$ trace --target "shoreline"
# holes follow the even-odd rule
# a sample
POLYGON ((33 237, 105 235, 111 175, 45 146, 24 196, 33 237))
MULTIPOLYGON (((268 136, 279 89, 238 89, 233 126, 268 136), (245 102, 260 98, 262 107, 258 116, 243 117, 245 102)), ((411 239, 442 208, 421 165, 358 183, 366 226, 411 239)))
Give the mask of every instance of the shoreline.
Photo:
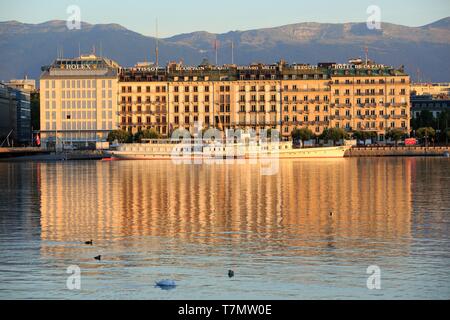
MULTIPOLYGON (((102 151, 69 151, 60 153, 56 153, 52 151, 44 150, 40 150, 36 148, 22 148, 19 150, 1 150, 0 155, 0 162, 48 162, 71 161, 77 161, 102 160, 108 157, 106 153, 102 151)), ((356 158, 379 157, 447 157, 444 153, 450 153, 450 146, 428 147, 403 147, 386 146, 384 147, 354 147, 346 152, 344 158, 356 158)))

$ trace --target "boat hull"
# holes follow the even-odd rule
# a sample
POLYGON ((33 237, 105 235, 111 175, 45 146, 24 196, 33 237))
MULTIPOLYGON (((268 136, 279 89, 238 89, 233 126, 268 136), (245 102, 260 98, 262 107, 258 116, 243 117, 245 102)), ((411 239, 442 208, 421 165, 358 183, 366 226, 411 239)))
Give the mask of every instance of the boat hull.
POLYGON ((208 150, 203 152, 199 152, 182 150, 174 150, 172 145, 172 148, 155 148, 150 151, 143 148, 122 148, 122 150, 112 151, 107 152, 107 160, 172 160, 176 161, 183 160, 222 160, 245 159, 317 159, 344 158, 345 152, 351 148, 346 146, 334 147, 312 148, 299 149, 287 148, 282 148, 274 150, 259 150, 230 148, 226 148, 219 150, 208 150))

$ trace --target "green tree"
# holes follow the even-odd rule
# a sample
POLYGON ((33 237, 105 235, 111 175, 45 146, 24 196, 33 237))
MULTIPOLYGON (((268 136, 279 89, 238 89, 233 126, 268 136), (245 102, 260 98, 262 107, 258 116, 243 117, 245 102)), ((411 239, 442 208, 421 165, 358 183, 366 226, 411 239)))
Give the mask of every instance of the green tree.
POLYGON ((145 139, 160 139, 161 137, 161 135, 154 129, 144 130, 143 133, 142 138, 145 139))
POLYGON ((149 129, 147 130, 139 131, 134 135, 133 140, 136 142, 141 143, 143 139, 153 139, 151 140, 159 139, 161 138, 160 134, 153 129, 149 129))
POLYGON ((438 118, 437 123, 437 127, 434 128, 440 131, 439 140, 441 142, 447 142, 448 144, 448 137, 447 133, 450 128, 450 110, 443 110, 445 111, 441 112, 438 118))
POLYGON ((140 143, 143 137, 143 131, 139 130, 137 130, 139 131, 135 133, 132 138, 133 142, 140 143))
POLYGON ((38 92, 32 92, 30 96, 31 119, 31 125, 34 131, 35 130, 40 130, 40 96, 38 92))
POLYGON ((373 131, 357 131, 353 132, 353 137, 358 140, 363 141, 364 141, 364 145, 366 144, 366 140, 371 139, 376 139, 377 135, 377 133, 373 131))
POLYGON ((291 134, 295 144, 296 141, 301 141, 303 146, 304 144, 304 142, 308 140, 311 140, 314 136, 313 132, 308 128, 297 128, 293 130, 291 134))
POLYGON ((425 145, 428 146, 428 139, 430 138, 434 138, 436 134, 436 131, 431 127, 422 127, 424 128, 419 128, 416 133, 417 137, 423 139, 425 139, 425 145))
POLYGON ((326 128, 320 137, 325 140, 329 140, 333 141, 333 145, 337 144, 335 143, 343 139, 347 139, 348 138, 348 134, 347 133, 344 129, 340 128, 329 128, 331 129, 326 128))
POLYGON ((422 127, 431 127, 436 128, 437 122, 438 121, 434 118, 433 113, 428 110, 423 110, 416 119, 412 119, 411 123, 414 130, 416 130, 422 127))
POLYGON ((364 141, 364 145, 366 145, 366 140, 371 139, 373 139, 372 140, 377 138, 377 133, 374 131, 356 131, 354 132, 353 133, 353 138, 358 139, 356 140, 364 141))
POLYGON ((327 140, 328 138, 327 139, 328 133, 328 128, 325 128, 322 133, 319 136, 318 135, 319 139, 323 140, 327 140))
POLYGON ((417 136, 420 138, 430 137, 434 137, 436 133, 436 131, 431 127, 422 127, 424 128, 419 128, 417 131, 417 136))
POLYGON ((281 135, 279 131, 276 129, 270 128, 268 129, 267 130, 267 138, 268 140, 272 140, 272 134, 273 134, 275 138, 279 141, 281 140, 281 135))
POLYGON ((114 130, 109 133, 108 136, 107 140, 110 142, 113 142, 117 140, 120 143, 127 143, 131 141, 131 137, 132 137, 130 133, 124 130, 114 130))
POLYGON ((398 141, 399 141, 406 136, 406 132, 403 130, 396 128, 389 130, 386 135, 386 138, 388 138, 394 141, 396 146, 398 145, 398 141))
POLYGON ((365 142, 365 141, 367 137, 366 132, 364 131, 354 131, 353 133, 353 137, 358 140, 361 140, 365 142))

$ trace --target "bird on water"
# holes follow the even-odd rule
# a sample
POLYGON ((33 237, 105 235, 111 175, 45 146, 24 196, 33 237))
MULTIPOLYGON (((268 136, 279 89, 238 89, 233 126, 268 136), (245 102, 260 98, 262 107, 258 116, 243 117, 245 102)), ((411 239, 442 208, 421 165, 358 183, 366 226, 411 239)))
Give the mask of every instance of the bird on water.
POLYGON ((233 270, 229 270, 228 273, 229 278, 233 278, 234 276, 234 271, 233 270))
POLYGON ((97 256, 93 259, 100 261, 102 256, 100 254, 99 256, 97 256))
POLYGON ((177 285, 175 281, 170 279, 164 279, 166 280, 162 280, 155 283, 156 286, 164 289, 165 288, 175 288, 177 285))
POLYGON ((85 244, 88 245, 93 245, 93 240, 89 240, 91 241, 86 241, 85 244))

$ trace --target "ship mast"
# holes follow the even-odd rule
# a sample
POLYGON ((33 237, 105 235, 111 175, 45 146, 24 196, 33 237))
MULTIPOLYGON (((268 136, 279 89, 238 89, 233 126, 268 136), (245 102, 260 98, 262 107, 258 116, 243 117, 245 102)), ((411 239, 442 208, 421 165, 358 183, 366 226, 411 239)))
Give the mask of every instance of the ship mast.
POLYGON ((365 65, 368 65, 368 60, 370 59, 368 57, 369 49, 367 45, 365 48, 365 65))
POLYGON ((217 67, 218 63, 218 42, 217 37, 214 43, 215 55, 215 64, 217 67))
POLYGON ((156 63, 156 69, 158 69, 159 65, 159 46, 158 29, 158 19, 156 19, 156 45, 155 49, 156 63))
POLYGON ((232 62, 231 60, 232 65, 234 65, 234 42, 235 41, 231 40, 231 58, 232 62))

